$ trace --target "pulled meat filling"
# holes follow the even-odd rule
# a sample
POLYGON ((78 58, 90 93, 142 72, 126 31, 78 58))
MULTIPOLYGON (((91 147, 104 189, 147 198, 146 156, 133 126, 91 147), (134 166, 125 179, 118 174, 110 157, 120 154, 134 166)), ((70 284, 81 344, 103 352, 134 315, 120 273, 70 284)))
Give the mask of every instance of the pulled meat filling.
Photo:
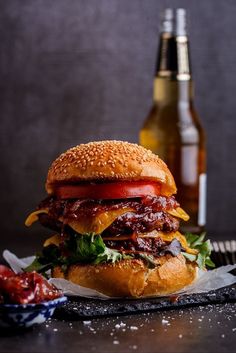
POLYGON ((160 250, 160 248, 164 246, 165 242, 159 237, 151 238, 140 238, 136 236, 132 236, 129 240, 125 240, 121 241, 117 240, 108 240, 104 239, 104 241, 107 247, 118 250, 122 251, 126 251, 135 252, 135 251, 151 253, 157 254, 160 250))
POLYGON ((130 212, 118 217, 103 233, 104 236, 111 236, 127 234, 131 234, 134 232, 138 233, 149 232, 155 230, 168 232, 177 231, 179 227, 179 220, 165 212, 150 212, 137 214, 135 213, 130 212))
POLYGON ((96 216, 103 212, 123 208, 131 208, 134 212, 128 212, 118 217, 102 234, 104 236, 116 236, 126 234, 149 232, 155 229, 160 231, 164 231, 168 232, 177 231, 179 227, 179 220, 167 213, 167 211, 180 206, 173 196, 169 197, 159 196, 155 197, 147 196, 142 198, 119 200, 60 200, 52 197, 40 202, 39 209, 48 209, 48 214, 43 214, 39 216, 41 224, 54 230, 62 232, 64 228, 63 223, 57 220, 61 217, 63 218, 65 225, 70 220, 76 220, 79 215, 88 216, 96 216))
POLYGON ((124 240, 120 241, 116 240, 104 240, 105 244, 109 248, 115 249, 122 252, 135 254, 136 253, 143 253, 153 255, 154 257, 158 256, 162 256, 169 253, 173 256, 177 256, 180 252, 182 248, 180 242, 176 239, 174 239, 168 244, 159 237, 151 238, 141 238, 136 236, 132 236, 129 240, 124 240))

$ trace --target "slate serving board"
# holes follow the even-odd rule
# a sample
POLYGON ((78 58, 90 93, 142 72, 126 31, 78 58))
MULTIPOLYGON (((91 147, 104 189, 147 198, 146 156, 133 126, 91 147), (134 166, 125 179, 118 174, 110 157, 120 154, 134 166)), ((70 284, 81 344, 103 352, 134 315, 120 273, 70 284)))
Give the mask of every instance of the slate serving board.
POLYGON ((93 318, 113 316, 133 314, 156 311, 167 310, 178 308, 190 307, 202 305, 232 302, 236 302, 236 285, 232 285, 218 290, 200 294, 184 295, 177 297, 173 296, 160 298, 130 299, 105 300, 74 297, 70 297, 67 303, 63 306, 57 309, 54 317, 66 320, 83 320, 93 318))

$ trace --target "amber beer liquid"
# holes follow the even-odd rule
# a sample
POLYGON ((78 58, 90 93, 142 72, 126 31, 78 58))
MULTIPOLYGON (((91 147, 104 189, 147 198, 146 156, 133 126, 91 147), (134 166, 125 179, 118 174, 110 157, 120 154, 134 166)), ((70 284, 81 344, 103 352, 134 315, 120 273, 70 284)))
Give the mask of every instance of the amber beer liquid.
POLYGON ((193 103, 194 96, 189 57, 189 42, 186 30, 186 13, 184 9, 166 9, 163 18, 156 72, 154 83, 154 100, 153 105, 140 132, 140 144, 158 154, 167 164, 174 176, 178 190, 176 199, 180 202, 181 207, 189 214, 190 218, 189 222, 182 222, 182 231, 196 232, 198 233, 204 230, 206 219, 206 158, 205 135, 193 103))

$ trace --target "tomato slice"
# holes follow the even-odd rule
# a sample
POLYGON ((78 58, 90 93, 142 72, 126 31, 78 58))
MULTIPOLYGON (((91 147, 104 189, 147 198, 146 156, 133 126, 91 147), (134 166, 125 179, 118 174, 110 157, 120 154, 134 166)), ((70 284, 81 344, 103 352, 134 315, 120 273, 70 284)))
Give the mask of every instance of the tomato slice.
POLYGON ((149 196, 155 196, 160 195, 160 186, 157 182, 136 181, 134 182, 117 182, 96 184, 94 183, 75 185, 62 185, 57 187, 56 192, 56 196, 61 199, 83 198, 98 199, 118 199, 140 197, 149 196))
POLYGON ((6 278, 14 276, 15 274, 10 268, 4 265, 0 265, 0 277, 2 278, 6 278))

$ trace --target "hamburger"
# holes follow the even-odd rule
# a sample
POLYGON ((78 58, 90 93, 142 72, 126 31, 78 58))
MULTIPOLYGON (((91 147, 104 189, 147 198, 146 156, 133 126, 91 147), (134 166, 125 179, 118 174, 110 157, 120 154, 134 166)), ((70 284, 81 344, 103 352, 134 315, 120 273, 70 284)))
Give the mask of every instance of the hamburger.
POLYGON ((54 231, 53 235, 45 241, 42 251, 38 254, 33 262, 26 270, 30 271, 34 270, 43 273, 51 269, 51 277, 63 278, 81 286, 93 289, 112 297, 132 297, 159 296, 173 293, 192 283, 196 280, 199 267, 204 268, 206 264, 211 265, 209 241, 204 241, 204 235, 200 236, 189 234, 185 236, 179 232, 180 221, 187 221, 189 217, 175 198, 176 188, 174 179, 165 163, 156 155, 139 145, 121 141, 101 141, 78 145, 68 150, 57 158, 49 168, 46 183, 47 198, 40 203, 35 211, 28 216, 25 223, 28 227, 37 220, 44 226, 54 231))

